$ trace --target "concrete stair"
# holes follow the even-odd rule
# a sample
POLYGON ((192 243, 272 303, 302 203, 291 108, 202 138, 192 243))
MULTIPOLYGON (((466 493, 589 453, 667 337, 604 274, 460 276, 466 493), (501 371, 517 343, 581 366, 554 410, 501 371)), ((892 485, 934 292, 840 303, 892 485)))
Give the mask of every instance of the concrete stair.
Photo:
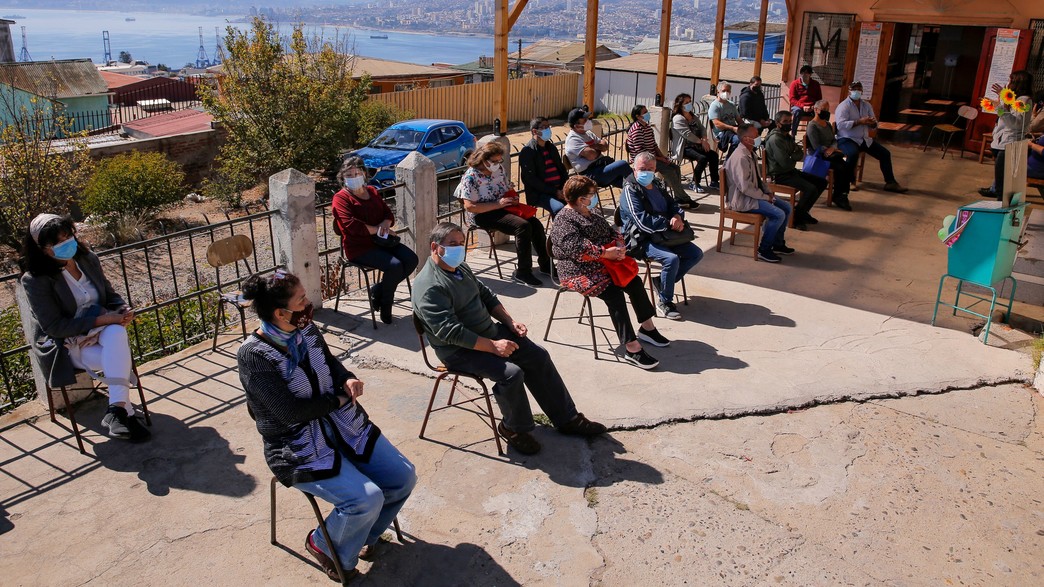
POLYGON ((1044 305, 1044 209, 1034 207, 1029 217, 1023 239, 1029 243, 1019 252, 1014 265, 1012 275, 1017 281, 1015 300, 1026 303, 1038 305, 1044 305))

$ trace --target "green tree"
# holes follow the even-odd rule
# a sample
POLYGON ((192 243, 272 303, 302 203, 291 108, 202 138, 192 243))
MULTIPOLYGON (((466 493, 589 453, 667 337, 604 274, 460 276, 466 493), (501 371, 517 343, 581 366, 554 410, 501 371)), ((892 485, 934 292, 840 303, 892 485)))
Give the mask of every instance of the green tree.
POLYGON ((104 217, 110 231, 122 241, 127 240, 142 225, 152 220, 159 211, 181 201, 184 185, 185 175, 178 164, 162 153, 136 151, 101 160, 86 185, 82 205, 85 212, 104 217))
POLYGON ((42 212, 64 214, 69 211, 69 203, 81 190, 93 168, 85 132, 73 133, 68 131, 73 122, 60 112, 60 104, 45 97, 28 94, 14 90, 11 85, 5 84, 0 87, 0 124, 4 125, 0 133, 0 242, 18 250, 31 218, 42 212))
POLYGON ((126 64, 130 64, 132 60, 132 55, 127 51, 120 51, 118 58, 119 62, 126 64))
POLYGON ((254 186, 275 172, 292 167, 306 172, 333 163, 339 150, 348 143, 355 127, 359 107, 369 91, 369 78, 353 78, 354 59, 340 39, 330 41, 317 36, 306 39, 302 24, 295 25, 285 45, 272 24, 256 17, 248 31, 241 31, 230 26, 226 31, 222 77, 218 84, 201 88, 202 103, 228 134, 217 159, 218 169, 204 189, 232 204, 237 204, 241 191, 254 186))

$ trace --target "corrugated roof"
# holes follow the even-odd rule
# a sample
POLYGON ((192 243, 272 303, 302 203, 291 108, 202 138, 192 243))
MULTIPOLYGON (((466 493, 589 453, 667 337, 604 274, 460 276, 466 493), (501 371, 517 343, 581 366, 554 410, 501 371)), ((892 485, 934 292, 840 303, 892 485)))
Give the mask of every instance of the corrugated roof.
MULTIPOLYGON (((643 73, 656 74, 658 69, 658 54, 640 53, 598 63, 597 70, 633 71, 643 73)), ((668 75, 706 79, 710 79, 713 58, 673 56, 668 59, 668 75)), ((731 82, 746 84, 753 75, 753 61, 721 59, 720 78, 731 82)), ((782 78, 782 65, 777 63, 763 63, 761 76, 767 84, 778 84, 782 78)))
POLYGON ((130 136, 141 139, 176 135, 206 130, 210 129, 213 118, 208 112, 192 109, 184 110, 159 114, 136 120, 122 125, 125 132, 130 136))
POLYGON ((141 82, 144 78, 116 73, 109 71, 104 71, 102 70, 98 72, 105 81, 110 91, 111 90, 141 82))
MULTIPOLYGON (((714 45, 712 42, 700 41, 684 41, 671 39, 669 43, 669 55, 704 57, 709 57, 713 55, 714 45)), ((659 53, 659 37, 649 37, 644 39, 630 51, 632 53, 659 53)))
POLYGON ((56 99, 93 95, 104 95, 109 93, 108 86, 90 59, 76 59, 74 60, 62 60, 8 63, 0 63, 0 82, 37 95, 56 99))
MULTIPOLYGON (((374 79, 410 76, 445 76, 450 77, 460 73, 443 68, 362 56, 354 56, 354 74, 357 79, 367 73, 374 79)), ((205 72, 217 74, 224 74, 224 64, 208 68, 205 72)))
MULTIPOLYGON (((521 57, 523 61, 559 64, 567 64, 577 61, 582 61, 585 53, 585 43, 556 40, 541 40, 523 48, 521 57)), ((603 44, 599 44, 596 49, 596 60, 612 59, 620 55, 603 44)), ((517 56, 517 52, 512 55, 517 56)))
MULTIPOLYGON (((741 21, 724 27, 724 31, 740 31, 757 33, 759 29, 759 25, 758 21, 741 21)), ((785 34, 787 25, 783 23, 766 22, 766 34, 785 34)))

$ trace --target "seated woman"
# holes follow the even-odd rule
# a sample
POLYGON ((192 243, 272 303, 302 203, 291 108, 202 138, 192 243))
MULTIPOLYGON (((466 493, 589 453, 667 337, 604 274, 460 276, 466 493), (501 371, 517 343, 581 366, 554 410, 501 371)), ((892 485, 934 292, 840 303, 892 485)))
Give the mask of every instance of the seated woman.
POLYGON ((330 502, 335 507, 325 521, 334 545, 327 544, 321 532, 309 531, 305 545, 331 579, 338 580, 332 556, 338 556, 347 578, 356 575, 357 558, 370 559, 379 538, 395 518, 417 482, 414 466, 381 434, 357 400, 363 393, 363 384, 332 355, 320 331, 312 322, 313 308, 298 277, 278 269, 270 275, 251 275, 243 285, 243 293, 261 320, 261 327, 244 341, 238 352, 238 369, 250 413, 263 440, 266 462, 280 482, 330 502))
POLYGON ((648 152, 655 156, 656 164, 656 172, 660 173, 666 184, 670 187, 673 197, 681 206, 693 209, 698 208, 699 204, 690 197, 682 184, 681 172, 680 167, 660 151, 656 141, 654 131, 650 123, 651 115, 643 104, 637 104, 632 109, 631 114, 632 122, 628 129, 625 144, 625 148, 628 154, 628 162, 633 165, 635 156, 643 152, 648 152))
POLYGON ((698 118, 693 112, 692 99, 690 95, 683 93, 675 97, 672 113, 672 149, 679 160, 683 158, 696 162, 693 178, 693 182, 698 193, 706 193, 706 189, 698 184, 709 164, 711 178, 708 187, 712 189, 719 189, 719 159, 716 147, 708 137, 706 130, 698 118))
POLYGON ((369 293, 373 306, 379 309, 382 322, 389 325, 392 321, 392 307, 397 286, 415 270, 418 264, 418 256, 408 247, 400 243, 389 246, 380 246, 377 241, 389 238, 391 228, 395 219, 390 209, 374 187, 366 184, 365 164, 360 157, 353 156, 346 159, 337 175, 338 182, 344 187, 333 196, 332 210, 335 229, 341 235, 343 256, 354 263, 380 270, 383 274, 381 281, 373 285, 369 293))
POLYGON ((133 378, 133 366, 127 330, 135 315, 104 275, 99 259, 85 244, 77 240, 74 225, 70 219, 52 214, 40 214, 34 218, 24 239, 21 282, 32 310, 30 338, 32 349, 51 387, 70 386, 76 381, 75 369, 83 370, 108 385, 109 407, 101 422, 110 437, 137 442, 148 440, 151 434, 138 418, 128 395, 133 378))
POLYGON ((819 100, 814 104, 813 109, 815 116, 812 121, 808 123, 806 130, 809 145, 812 150, 823 149, 823 154, 830 162, 830 167, 834 174, 833 192, 831 196, 832 202, 840 208, 848 211, 852 210, 849 200, 849 191, 851 187, 852 179, 849 175, 849 168, 846 164, 844 153, 839 149, 834 129, 830 122, 830 103, 825 100, 819 100))
POLYGON ((519 204, 519 199, 503 170, 504 149, 498 142, 489 142, 476 149, 468 161, 468 167, 456 191, 456 197, 461 199, 469 225, 476 225, 484 229, 494 229, 515 237, 517 257, 517 268, 512 277, 517 282, 538 287, 543 283, 533 274, 532 251, 535 244, 540 272, 550 275, 551 265, 543 246, 546 236, 540 220, 534 217, 526 219, 505 209, 519 204))
POLYGON ((669 346, 670 341, 659 333, 652 320, 655 310, 637 273, 623 287, 615 283, 603 261, 614 262, 625 260, 626 250, 617 239, 614 229, 604 218, 592 212, 597 203, 597 185, 590 178, 575 176, 567 180, 563 190, 568 205, 557 216, 551 230, 552 251, 557 261, 557 268, 563 286, 584 295, 598 297, 605 302, 621 343, 626 349, 625 360, 643 369, 654 369, 659 363, 643 349, 640 340, 659 347, 669 346), (624 298, 625 293, 629 297, 640 325, 636 336, 631 324, 624 298))

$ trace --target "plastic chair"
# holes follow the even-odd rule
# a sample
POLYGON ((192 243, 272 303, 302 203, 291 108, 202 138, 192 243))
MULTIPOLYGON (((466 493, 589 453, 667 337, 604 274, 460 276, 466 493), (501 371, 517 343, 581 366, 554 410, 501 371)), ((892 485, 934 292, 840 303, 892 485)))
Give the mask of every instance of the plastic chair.
MULTIPOLYGON (((585 313, 589 320, 589 324, 592 342, 592 349, 596 360, 598 359, 597 340, 594 324, 594 315, 591 301, 589 296, 575 292, 583 297, 583 303, 580 316, 555 317, 557 306, 561 295, 565 292, 573 292, 573 290, 558 284, 556 295, 551 310, 543 338, 544 341, 548 341, 550 331, 552 324, 555 320, 569 320, 576 318, 578 323, 582 323, 585 313)), ((550 237, 548 237, 545 244, 548 255, 552 263, 554 263, 554 258, 552 250, 552 243, 550 237)))
POLYGON ((457 408, 478 415, 492 431, 499 455, 504 456, 504 452, 498 431, 489 391, 482 377, 462 371, 451 370, 444 365, 434 365, 427 355, 423 321, 414 312, 413 321, 418 338, 423 359, 427 367, 432 371, 438 374, 436 378, 418 437, 423 439, 428 421, 432 413, 451 408, 457 408), (453 400, 461 377, 473 379, 481 389, 481 393, 476 397, 469 397, 454 404, 453 400), (446 405, 438 408, 433 407, 440 385, 448 376, 453 378, 448 399, 446 405), (485 409, 482 409, 481 402, 485 403, 485 409))
MULTIPOLYGON (((81 454, 86 454, 78 424, 75 418, 75 405, 70 401, 67 390, 72 386, 59 386, 59 390, 62 395, 65 405, 65 409, 69 417, 71 428, 81 454)), ((136 364, 132 358, 132 371, 134 379, 133 383, 136 385, 139 395, 140 403, 147 425, 151 426, 151 420, 136 364)), ((45 390, 47 397, 50 420, 57 425, 56 410, 53 400, 53 388, 45 381, 45 390)), ((97 393, 108 396, 101 388, 103 381, 92 379, 90 394, 97 393)), ((81 374, 84 370, 77 370, 81 374)))
MULTIPOLYGON (((346 272, 349 268, 353 268, 359 271, 363 277, 367 296, 367 299, 372 325, 375 330, 378 328, 375 316, 375 310, 372 295, 370 277, 371 272, 381 273, 379 269, 352 262, 345 257, 342 249, 339 261, 340 273, 335 301, 334 311, 338 312, 339 308, 339 304, 344 288, 346 277, 346 272)), ((412 287, 408 274, 405 279, 409 291, 412 295, 412 287)), ((375 275, 374 283, 379 283, 380 279, 375 275)))
MULTIPOLYGON (((978 114, 978 109, 965 105, 958 108, 958 115, 953 124, 941 124, 935 125, 931 130, 921 152, 925 152, 933 136, 936 131, 946 135, 945 144, 944 142, 942 157, 944 159, 950 143, 955 134, 964 132, 971 124, 978 114), (962 118, 966 120, 964 127, 958 125, 962 118)), ((964 150, 963 140, 961 143, 961 158, 963 158, 964 150)))
POLYGON ((754 260, 758 261, 757 253, 759 248, 764 215, 748 212, 739 212, 728 209, 726 197, 728 190, 726 169, 722 167, 719 171, 719 180, 720 184, 719 197, 720 204, 719 223, 716 251, 721 253, 724 231, 730 231, 729 245, 734 245, 736 233, 751 234, 754 239, 754 250, 753 254, 754 260), (750 225, 750 229, 737 229, 737 221, 750 225), (731 227, 726 226, 726 219, 731 220, 731 227))
POLYGON ((249 264, 245 261, 253 252, 253 244, 250 238, 245 235, 235 235, 215 241, 208 248, 206 254, 207 261, 215 270, 217 291, 219 295, 217 311, 215 317, 215 331, 211 349, 216 351, 217 340, 220 330, 220 324, 224 317, 223 309, 226 304, 233 306, 239 312, 243 339, 247 337, 245 326, 245 309, 250 306, 250 302, 242 298, 242 292, 238 290, 223 292, 221 281, 221 268, 225 266, 243 261, 249 274, 251 270, 249 264))

